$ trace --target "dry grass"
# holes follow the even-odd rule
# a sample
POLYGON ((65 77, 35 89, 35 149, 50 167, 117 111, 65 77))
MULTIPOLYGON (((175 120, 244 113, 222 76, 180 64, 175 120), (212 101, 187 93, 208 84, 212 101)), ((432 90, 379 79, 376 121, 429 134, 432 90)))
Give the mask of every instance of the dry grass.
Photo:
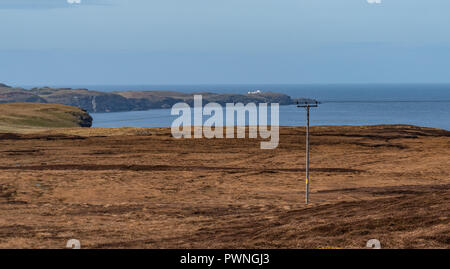
POLYGON ((80 116, 82 115, 86 116, 86 113, 75 107, 63 105, 38 103, 0 103, 0 132, 29 133, 57 128, 80 127, 80 116))
POLYGON ((450 168, 450 131, 408 126, 374 126, 370 127, 312 127, 312 204, 304 206, 304 128, 294 127, 281 128, 280 145, 276 150, 260 150, 258 139, 172 139, 169 128, 65 129, 36 134, 0 135, 1 161, 0 172, 0 248, 63 248, 68 239, 75 238, 80 240, 83 248, 362 248, 370 238, 380 239, 383 248, 450 248, 450 168))

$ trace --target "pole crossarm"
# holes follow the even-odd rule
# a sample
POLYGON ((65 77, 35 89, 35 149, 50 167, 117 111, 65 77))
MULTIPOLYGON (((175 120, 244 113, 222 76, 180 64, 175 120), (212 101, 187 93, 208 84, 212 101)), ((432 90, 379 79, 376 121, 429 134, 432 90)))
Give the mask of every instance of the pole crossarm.
POLYGON ((318 107, 318 105, 311 105, 307 104, 309 105, 297 105, 297 107, 305 107, 303 108, 310 107, 318 107))
POLYGON ((308 101, 297 101, 296 103, 298 108, 299 107, 319 107, 317 106, 321 103, 319 101, 315 100, 312 100, 308 101))

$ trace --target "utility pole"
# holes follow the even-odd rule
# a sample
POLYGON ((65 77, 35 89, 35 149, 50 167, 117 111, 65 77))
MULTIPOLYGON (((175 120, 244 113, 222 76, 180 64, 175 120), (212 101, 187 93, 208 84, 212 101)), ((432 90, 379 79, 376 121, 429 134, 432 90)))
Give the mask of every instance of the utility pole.
POLYGON ((302 107, 306 108, 306 121, 307 119, 306 128, 306 180, 305 199, 305 203, 308 204, 309 202, 310 179, 309 175, 310 157, 310 144, 309 139, 310 119, 310 108, 313 107, 318 107, 319 102, 314 100, 314 101, 297 102, 297 107, 302 107))

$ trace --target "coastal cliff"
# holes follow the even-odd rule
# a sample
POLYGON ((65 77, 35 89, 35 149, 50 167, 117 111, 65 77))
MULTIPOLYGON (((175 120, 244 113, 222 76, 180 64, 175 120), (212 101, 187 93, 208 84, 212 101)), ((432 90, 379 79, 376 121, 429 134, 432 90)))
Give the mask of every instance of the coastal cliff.
POLYGON ((192 105, 194 94, 202 94, 204 102, 215 102, 223 105, 230 102, 237 103, 278 103, 281 105, 289 105, 294 104, 296 100, 285 94, 269 92, 253 94, 219 94, 206 92, 198 93, 186 93, 166 91, 127 91, 107 93, 85 89, 57 88, 53 88, 45 87, 28 90, 21 88, 10 87, 4 84, 0 84, 0 103, 28 102, 37 103, 61 104, 78 107, 89 112, 109 112, 132 111, 166 108, 170 108, 174 104, 180 102, 185 102, 192 105))

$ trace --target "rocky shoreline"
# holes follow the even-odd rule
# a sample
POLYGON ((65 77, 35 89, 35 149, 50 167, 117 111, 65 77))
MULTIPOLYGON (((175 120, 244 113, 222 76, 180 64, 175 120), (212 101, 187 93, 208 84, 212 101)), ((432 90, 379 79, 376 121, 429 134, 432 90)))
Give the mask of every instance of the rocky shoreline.
POLYGON ((102 92, 85 89, 59 88, 51 88, 47 87, 27 89, 13 87, 0 83, 0 103, 26 102, 39 103, 62 104, 78 107, 91 113, 110 112, 134 111, 165 108, 169 108, 174 104, 180 102, 185 102, 191 105, 193 104, 193 96, 196 94, 202 94, 204 102, 215 102, 223 105, 226 103, 278 103, 281 105, 288 105, 295 104, 298 99, 294 99, 287 95, 273 92, 261 92, 245 94, 219 94, 206 92, 194 93, 186 93, 167 91, 136 91, 102 92))

